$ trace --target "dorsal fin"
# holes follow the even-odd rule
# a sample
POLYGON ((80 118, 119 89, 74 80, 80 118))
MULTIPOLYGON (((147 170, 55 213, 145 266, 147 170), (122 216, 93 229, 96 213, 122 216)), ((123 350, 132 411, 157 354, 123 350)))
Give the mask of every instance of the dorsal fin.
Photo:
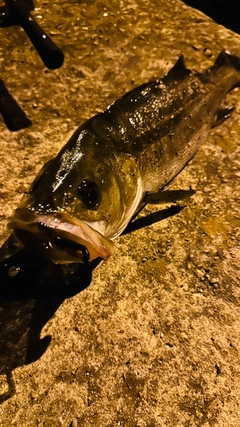
POLYGON ((180 75, 178 74, 187 75, 190 73, 190 70, 186 68, 184 57, 185 56, 181 55, 175 64, 172 68, 168 73, 168 75, 174 75, 172 74, 180 75))
POLYGON ((240 71, 240 59, 239 57, 235 55, 230 53, 229 51, 223 51, 225 50, 221 51, 216 60, 214 66, 226 65, 230 65, 234 67, 239 73, 240 71))
POLYGON ((228 64, 229 66, 229 56, 230 56, 227 52, 223 50, 224 51, 221 51, 217 57, 214 65, 217 66, 225 64, 225 65, 228 64))

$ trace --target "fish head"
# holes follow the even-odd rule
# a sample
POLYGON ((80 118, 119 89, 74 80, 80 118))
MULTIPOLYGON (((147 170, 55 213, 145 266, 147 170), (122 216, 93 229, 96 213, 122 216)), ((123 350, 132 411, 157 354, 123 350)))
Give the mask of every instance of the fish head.
POLYGON ((22 201, 9 223, 9 228, 13 229, 16 236, 21 242, 23 246, 39 246, 44 255, 56 263, 82 262, 86 260, 90 261, 98 257, 107 258, 113 253, 113 244, 111 240, 117 230, 121 229, 126 207, 124 193, 123 176, 125 176, 122 160, 107 146, 105 150, 103 146, 99 147, 96 137, 89 132, 84 130, 77 133, 60 152, 57 157, 46 164, 42 169, 32 184, 29 191, 22 201))

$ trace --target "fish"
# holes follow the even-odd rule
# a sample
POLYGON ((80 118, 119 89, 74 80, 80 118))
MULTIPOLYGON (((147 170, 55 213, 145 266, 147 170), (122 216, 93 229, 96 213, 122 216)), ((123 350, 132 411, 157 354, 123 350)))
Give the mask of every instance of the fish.
POLYGON ((15 248, 37 248, 41 255, 57 264, 81 263, 90 262, 98 258, 107 259, 112 255, 114 248, 114 240, 124 231, 131 220, 148 203, 155 203, 163 198, 169 183, 177 176, 193 157, 201 145, 207 138, 209 131, 229 117, 234 109, 223 104, 226 94, 240 85, 240 59, 227 51, 221 51, 214 64, 204 72, 193 72, 186 67, 183 55, 181 55, 171 70, 162 78, 141 85, 128 92, 103 111, 90 118, 77 129, 55 158, 46 163, 34 181, 7 225, 12 232, 11 243, 15 248))

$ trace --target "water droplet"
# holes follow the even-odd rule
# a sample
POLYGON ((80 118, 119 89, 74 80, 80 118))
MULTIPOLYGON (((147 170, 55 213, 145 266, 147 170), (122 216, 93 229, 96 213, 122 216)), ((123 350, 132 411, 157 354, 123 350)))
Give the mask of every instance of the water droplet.
POLYGON ((21 270, 20 267, 12 266, 11 266, 8 271, 8 275, 11 277, 16 277, 20 271, 21 270))

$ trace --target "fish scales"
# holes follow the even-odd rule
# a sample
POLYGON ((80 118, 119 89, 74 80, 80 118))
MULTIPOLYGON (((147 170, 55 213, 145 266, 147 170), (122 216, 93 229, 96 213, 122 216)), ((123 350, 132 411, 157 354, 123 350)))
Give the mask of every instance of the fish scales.
POLYGON ((206 138, 210 129, 221 122, 231 114, 232 108, 221 107, 222 102, 228 92, 240 84, 240 62, 239 58, 226 52, 221 52, 214 65, 203 73, 195 73, 186 69, 182 55, 173 68, 163 79, 149 82, 130 91, 101 113, 88 120, 76 130, 68 142, 54 159, 45 165, 33 183, 28 194, 22 201, 9 223, 17 246, 21 247, 38 246, 45 257, 56 263, 82 262, 86 257, 82 247, 86 248, 90 261, 97 257, 108 258, 113 251, 112 240, 124 230, 132 218, 149 198, 149 193, 157 195, 162 200, 162 189, 182 170, 195 154, 200 145, 206 138))
POLYGON ((224 98, 228 92, 239 80, 239 76, 234 68, 222 67, 219 74, 219 66, 215 65, 204 74, 196 73, 191 73, 186 69, 179 70, 178 68, 163 79, 145 84, 130 92, 121 99, 117 101, 105 112, 101 113, 94 123, 96 128, 101 128, 102 120, 109 118, 107 126, 107 136, 118 145, 120 149, 136 157, 140 164, 141 175, 145 191, 156 191, 167 184, 176 174, 181 162, 185 165, 193 156, 206 137, 214 121, 216 111, 219 106, 219 100, 224 98), (155 169, 154 180, 152 180, 152 168, 148 166, 152 164, 155 169))

